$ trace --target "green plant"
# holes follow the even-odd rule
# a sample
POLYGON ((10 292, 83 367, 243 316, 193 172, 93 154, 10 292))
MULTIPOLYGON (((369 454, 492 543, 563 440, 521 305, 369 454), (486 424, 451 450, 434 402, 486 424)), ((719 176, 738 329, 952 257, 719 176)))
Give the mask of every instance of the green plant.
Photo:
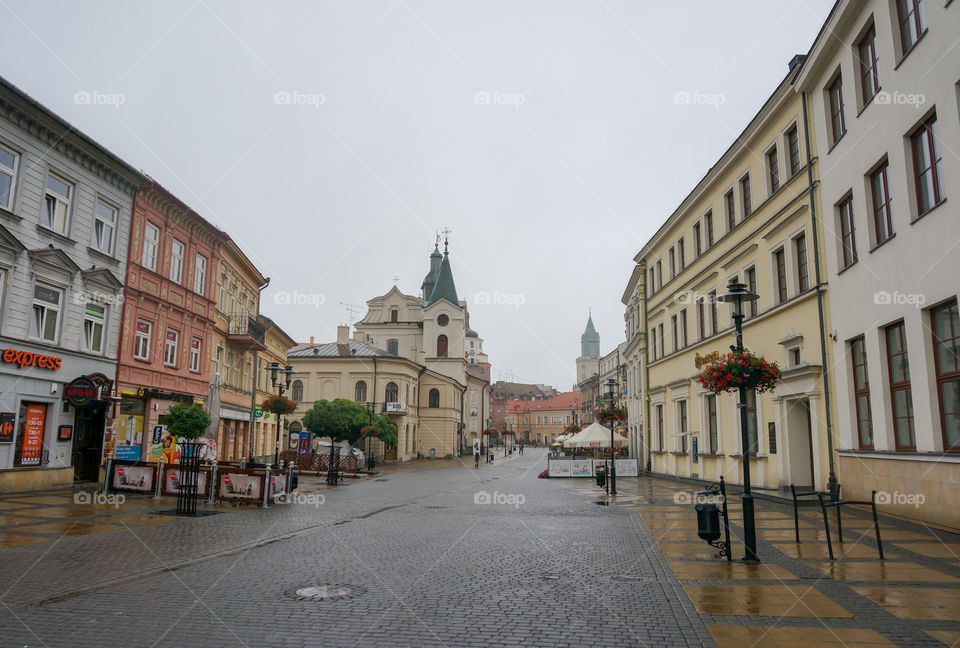
POLYGON ((697 379, 704 388, 717 394, 743 388, 761 393, 774 390, 783 377, 776 362, 769 362, 760 356, 745 349, 741 351, 723 354, 720 358, 704 366, 697 379))
POLYGON ((597 410, 597 419, 600 423, 615 421, 623 421, 627 419, 627 413, 625 408, 611 405, 607 405, 597 410))
POLYGON ((203 435, 211 423, 210 415, 201 405, 194 403, 179 403, 171 407, 166 417, 166 425, 171 435, 179 438, 194 439, 203 435))
POLYGON ((265 399, 261 407, 265 412, 278 413, 284 415, 291 413, 296 409, 296 405, 291 400, 284 396, 280 395, 273 395, 265 399))

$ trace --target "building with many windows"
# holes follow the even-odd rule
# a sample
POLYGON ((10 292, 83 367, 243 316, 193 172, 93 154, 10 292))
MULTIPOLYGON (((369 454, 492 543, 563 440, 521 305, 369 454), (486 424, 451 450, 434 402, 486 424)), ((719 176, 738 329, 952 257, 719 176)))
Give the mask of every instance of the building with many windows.
POLYGON ((559 435, 563 435, 567 427, 577 422, 580 405, 579 401, 580 391, 571 391, 558 394, 552 397, 540 400, 510 400, 506 406, 505 431, 513 434, 517 442, 551 445, 559 435))
POLYGON ((0 492, 52 488, 98 477, 105 431, 113 428, 115 417, 113 400, 131 217, 134 193, 145 178, 137 171, 7 82, 0 78, 0 492))
POLYGON ((960 190, 960 110, 960 58, 954 49, 960 29, 960 5, 924 0, 838 1, 812 48, 798 80, 798 88, 809 97, 820 162, 826 243, 824 254, 834 328, 831 332, 838 417, 839 470, 845 497, 868 500, 872 489, 890 494, 884 510, 956 527, 955 493, 960 469, 960 324, 958 317, 960 206, 946 197, 960 190))
POLYGON ((828 312, 821 254, 823 248, 814 150, 808 150, 808 109, 794 84, 803 56, 791 60, 789 71, 754 118, 634 259, 638 265, 625 298, 628 329, 640 320, 646 343, 629 345, 627 367, 647 367, 644 385, 650 469, 655 473, 712 480, 722 475, 731 483, 742 482, 741 460, 745 455, 751 463, 753 485, 776 490, 792 484, 826 490, 833 465, 830 451, 832 426, 826 399, 825 369, 833 361, 822 341, 828 312), (732 279, 745 283, 760 299, 747 306, 744 334, 745 346, 781 366, 785 378, 774 394, 747 395, 748 447, 742 447, 737 393, 713 394, 702 389, 696 378, 703 363, 729 350, 733 342, 730 309, 717 300, 732 279), (637 292, 640 271, 645 275, 643 299, 637 292))
POLYGON ((625 341, 622 346, 624 386, 623 403, 628 411, 626 436, 629 441, 630 458, 638 459, 641 469, 648 469, 649 449, 646 442, 643 423, 647 414, 645 410, 642 389, 646 369, 644 339, 644 298, 646 287, 646 267, 642 263, 635 266, 621 300, 625 307, 625 341))
POLYGON ((179 402, 207 402, 211 372, 211 353, 214 329, 214 303, 206 287, 205 267, 218 261, 217 246, 225 235, 152 179, 138 190, 135 198, 123 303, 123 331, 116 374, 119 396, 117 426, 106 442, 117 458, 156 460, 162 455, 165 417, 171 406, 179 402))

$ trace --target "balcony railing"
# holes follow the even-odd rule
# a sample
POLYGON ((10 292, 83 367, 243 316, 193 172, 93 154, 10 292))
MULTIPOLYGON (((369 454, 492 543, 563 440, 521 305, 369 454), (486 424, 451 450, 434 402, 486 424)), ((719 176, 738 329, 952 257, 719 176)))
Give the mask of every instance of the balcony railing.
POLYGON ((396 402, 387 402, 383 404, 383 413, 394 414, 406 414, 407 411, 407 407, 406 403, 396 402))
POLYGON ((232 341, 247 345, 252 348, 257 347, 265 348, 265 327, 259 324, 254 317, 231 317, 229 328, 229 336, 232 341))

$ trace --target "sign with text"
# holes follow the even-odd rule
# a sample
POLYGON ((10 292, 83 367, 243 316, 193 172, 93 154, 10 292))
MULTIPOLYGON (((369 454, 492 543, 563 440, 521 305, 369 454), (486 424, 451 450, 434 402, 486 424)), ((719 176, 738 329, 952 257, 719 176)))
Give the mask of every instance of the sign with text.
POLYGON ((76 407, 84 407, 99 399, 100 393, 98 386, 89 378, 84 375, 73 380, 64 386, 62 398, 65 401, 76 407))
POLYGON ((12 412, 0 412, 0 443, 12 443, 13 441, 15 418, 15 414, 12 412))
POLYGON ((21 465, 39 465, 41 461, 43 444, 43 434, 45 423, 47 406, 45 404, 31 403, 26 405, 26 410, 21 448, 22 456, 21 465))
POLYGON ((115 459, 127 461, 139 461, 141 454, 141 447, 132 445, 120 445, 115 448, 115 459))

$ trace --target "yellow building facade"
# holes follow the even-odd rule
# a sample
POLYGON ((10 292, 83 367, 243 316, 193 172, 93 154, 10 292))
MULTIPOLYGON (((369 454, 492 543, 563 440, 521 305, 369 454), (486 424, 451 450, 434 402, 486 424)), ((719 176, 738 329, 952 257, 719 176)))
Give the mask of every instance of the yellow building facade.
POLYGON ((815 158, 801 95, 792 84, 802 59, 793 60, 787 76, 742 133, 634 259, 644 273, 645 301, 628 300, 628 322, 643 317, 644 345, 628 345, 626 363, 647 378, 643 383, 645 452, 651 472, 681 477, 742 483, 742 446, 737 393, 711 394, 696 380, 703 362, 728 351, 735 342, 730 306, 717 300, 732 279, 745 283, 760 299, 747 306, 743 329, 744 346, 781 366, 784 380, 774 393, 747 395, 747 405, 752 485, 761 489, 783 489, 793 485, 826 489, 832 466, 828 407, 824 395, 823 368, 833 361, 824 355, 823 331, 829 331, 826 286, 818 283, 825 274, 817 265, 823 245, 815 158))

